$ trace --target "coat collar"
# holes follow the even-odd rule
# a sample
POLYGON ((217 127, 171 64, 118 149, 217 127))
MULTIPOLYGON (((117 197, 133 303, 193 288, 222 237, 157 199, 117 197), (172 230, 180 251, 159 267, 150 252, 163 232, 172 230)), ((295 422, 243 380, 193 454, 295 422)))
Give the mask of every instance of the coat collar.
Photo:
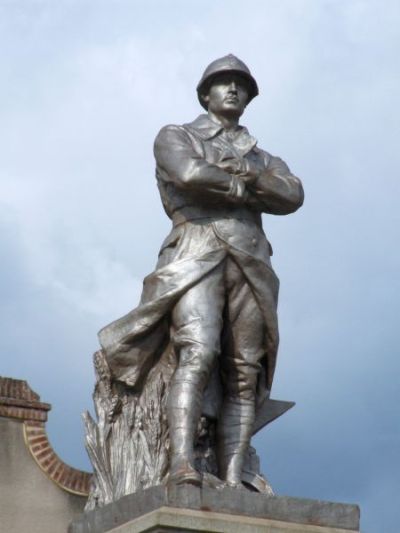
MULTIPOLYGON (((195 130, 195 134, 203 140, 208 140, 220 134, 223 130, 222 126, 212 121, 207 114, 202 114, 196 118, 193 122, 183 125, 190 129, 195 130)), ((241 155, 244 155, 251 151, 257 144, 257 140, 250 135, 246 127, 239 126, 237 132, 237 136, 232 142, 235 148, 240 151, 241 155)))

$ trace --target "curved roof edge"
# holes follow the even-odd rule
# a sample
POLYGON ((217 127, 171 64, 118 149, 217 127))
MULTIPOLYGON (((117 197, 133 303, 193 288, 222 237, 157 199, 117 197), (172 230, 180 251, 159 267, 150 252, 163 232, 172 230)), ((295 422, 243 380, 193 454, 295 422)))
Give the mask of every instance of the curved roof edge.
POLYGON ((23 424, 23 432, 26 445, 33 458, 45 475, 62 489, 73 494, 84 496, 88 496, 91 482, 92 474, 72 467, 63 462, 54 451, 48 439, 46 428, 47 415, 52 405, 40 401, 40 397, 31 389, 26 381, 13 379, 0 376, 0 417, 19 419, 23 424))

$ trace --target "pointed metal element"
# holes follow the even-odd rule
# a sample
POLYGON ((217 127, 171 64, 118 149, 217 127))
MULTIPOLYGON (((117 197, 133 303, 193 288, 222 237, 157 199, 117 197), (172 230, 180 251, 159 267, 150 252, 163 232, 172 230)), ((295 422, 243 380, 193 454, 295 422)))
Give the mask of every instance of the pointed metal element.
POLYGON ((295 402, 270 399, 266 399, 262 405, 259 409, 257 413, 256 418, 253 429, 253 435, 255 434, 268 424, 270 423, 282 415, 294 406, 295 402))

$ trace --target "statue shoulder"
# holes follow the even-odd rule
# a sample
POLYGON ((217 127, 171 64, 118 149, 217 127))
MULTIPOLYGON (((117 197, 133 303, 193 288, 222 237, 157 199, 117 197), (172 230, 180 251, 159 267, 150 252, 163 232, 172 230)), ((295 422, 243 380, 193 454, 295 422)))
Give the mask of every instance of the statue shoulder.
POLYGON ((187 144, 190 140, 186 131, 182 125, 169 124, 161 128, 155 139, 154 144, 154 148, 155 156, 160 150, 169 149, 176 145, 187 144))
POLYGON ((255 147, 255 151, 264 159, 264 164, 267 169, 272 171, 277 170, 285 174, 290 173, 289 167, 284 160, 277 156, 275 156, 265 150, 258 148, 260 147, 255 147))
POLYGON ((158 138, 159 139, 162 139, 170 137, 179 136, 185 133, 184 127, 181 125, 171 124, 167 124, 161 128, 156 137, 156 142, 158 138))

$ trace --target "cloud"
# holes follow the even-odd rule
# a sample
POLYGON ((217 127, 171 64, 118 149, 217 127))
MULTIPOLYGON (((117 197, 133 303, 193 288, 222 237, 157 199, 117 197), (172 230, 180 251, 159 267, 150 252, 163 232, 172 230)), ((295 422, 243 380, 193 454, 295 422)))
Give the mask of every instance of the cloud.
POLYGON ((397 427, 398 369, 397 328, 400 255, 397 248, 399 220, 398 142, 399 98, 398 51, 400 9, 397 2, 356 1, 342 2, 301 0, 294 2, 272 0, 261 2, 203 2, 201 8, 190 3, 112 3, 26 2, 0 5, 0 104, 2 113, 0 178, 2 262, 1 266, 2 374, 29 380, 45 401, 54 403, 49 425, 51 439, 62 458, 77 466, 88 466, 82 446, 80 412, 91 407, 92 371, 91 354, 97 347, 96 330, 138 304, 142 278, 154 268, 158 247, 171 226, 161 208, 154 178, 152 142, 161 125, 188 121, 200 113, 194 90, 203 69, 214 58, 232 52, 248 62, 261 88, 260 95, 248 108, 244 121, 263 147, 284 158, 305 183, 306 201, 302 210, 290 217, 264 217, 264 228, 274 247, 273 264, 281 280, 280 317, 282 340, 274 391, 275 397, 297 401, 297 406, 255 439, 264 468, 278 492, 315 498, 361 502, 366 532, 377 527, 395 533, 397 525, 391 509, 398 468, 393 452, 400 436, 397 427))

